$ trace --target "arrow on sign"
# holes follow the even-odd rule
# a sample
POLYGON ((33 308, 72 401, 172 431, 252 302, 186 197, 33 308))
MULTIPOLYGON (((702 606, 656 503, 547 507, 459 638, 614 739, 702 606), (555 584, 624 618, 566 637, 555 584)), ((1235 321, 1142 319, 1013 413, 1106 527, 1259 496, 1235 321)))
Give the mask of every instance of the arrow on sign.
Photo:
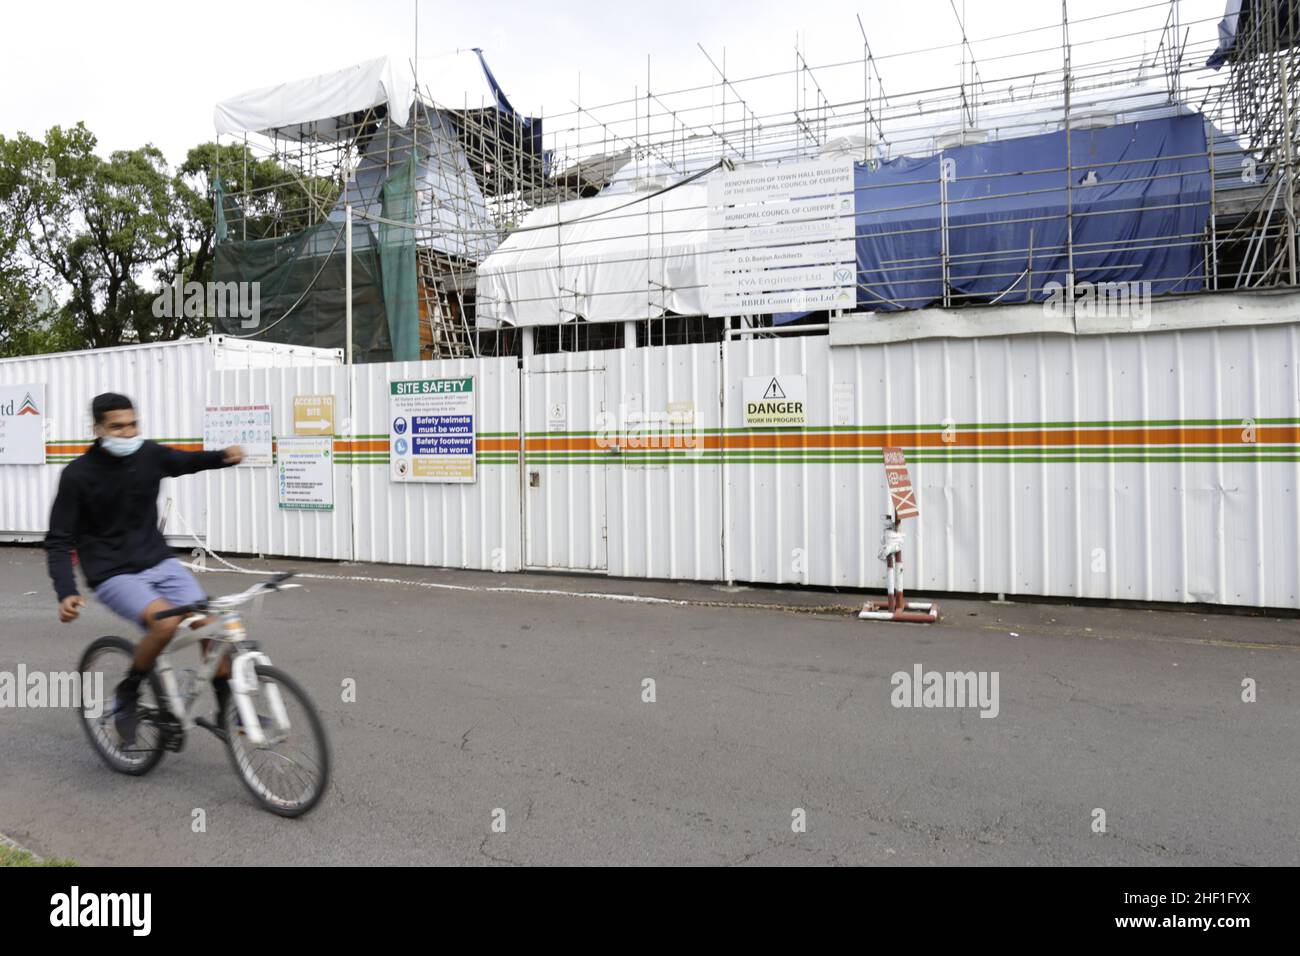
POLYGON ((331 426, 331 422, 327 419, 314 419, 316 420, 298 421, 295 422, 295 428, 300 429, 326 429, 331 426))

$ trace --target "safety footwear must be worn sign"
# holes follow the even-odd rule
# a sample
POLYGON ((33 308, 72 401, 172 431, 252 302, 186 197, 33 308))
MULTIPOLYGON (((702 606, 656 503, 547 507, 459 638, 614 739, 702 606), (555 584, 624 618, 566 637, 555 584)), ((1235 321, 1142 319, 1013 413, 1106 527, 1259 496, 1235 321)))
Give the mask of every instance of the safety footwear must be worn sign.
POLYGON ((744 378, 742 393, 745 425, 749 427, 760 426, 805 426, 807 422, 807 396, 806 379, 805 375, 782 374, 748 377, 744 378))

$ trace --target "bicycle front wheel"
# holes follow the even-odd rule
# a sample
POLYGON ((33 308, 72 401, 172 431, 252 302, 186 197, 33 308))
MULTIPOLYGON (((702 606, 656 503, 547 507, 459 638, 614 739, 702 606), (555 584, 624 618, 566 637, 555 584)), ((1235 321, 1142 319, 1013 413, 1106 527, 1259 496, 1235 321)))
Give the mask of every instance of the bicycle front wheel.
POLYGON ((79 672, 84 677, 82 706, 79 713, 82 725, 94 750, 111 769, 128 775, 141 776, 152 770, 163 758, 164 752, 161 729, 150 715, 161 713, 161 689, 154 673, 141 685, 140 712, 136 741, 131 744, 124 743, 116 730, 113 694, 117 684, 126 674, 133 661, 136 646, 124 637, 106 636, 97 639, 88 646, 80 659, 79 672), (102 699, 95 697, 88 687, 103 687, 102 699))
POLYGON ((260 688, 253 698, 265 741, 255 746, 243 729, 233 692, 223 715, 228 750, 234 769, 251 793, 266 810, 285 817, 297 817, 308 812, 316 805, 328 785, 330 754, 324 727, 308 695, 292 678, 274 666, 255 666, 260 688), (277 724, 267 692, 272 685, 278 691, 288 718, 288 727, 277 724))

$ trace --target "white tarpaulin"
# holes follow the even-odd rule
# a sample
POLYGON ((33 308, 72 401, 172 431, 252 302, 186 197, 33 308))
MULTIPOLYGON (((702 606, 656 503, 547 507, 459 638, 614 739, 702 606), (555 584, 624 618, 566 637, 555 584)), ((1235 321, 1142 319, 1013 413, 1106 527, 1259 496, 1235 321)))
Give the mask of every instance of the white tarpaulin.
POLYGON ((350 114, 383 104, 390 104, 389 115, 395 123, 406 125, 414 99, 414 85, 407 62, 388 57, 380 57, 347 68, 247 92, 218 104, 213 114, 217 133, 275 133, 286 138, 333 140, 339 135, 339 127, 343 127, 347 135, 355 134, 355 123, 350 114))
POLYGON ((502 323, 519 326, 554 325, 580 317, 590 322, 617 321, 660 316, 666 312, 688 315, 705 314, 708 261, 708 197, 706 185, 693 183, 644 199, 634 193, 605 194, 537 209, 478 267, 476 312, 480 326, 494 327, 502 323))

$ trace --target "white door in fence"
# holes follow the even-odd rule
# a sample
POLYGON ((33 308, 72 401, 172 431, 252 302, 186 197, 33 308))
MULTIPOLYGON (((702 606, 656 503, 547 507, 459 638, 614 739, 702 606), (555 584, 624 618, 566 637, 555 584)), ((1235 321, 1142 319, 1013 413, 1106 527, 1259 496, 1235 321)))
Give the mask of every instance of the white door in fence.
MULTIPOLYGON (((608 564, 606 474, 608 461, 618 450, 605 447, 599 438, 600 416, 605 404, 605 368, 554 368, 575 356, 559 355, 537 357, 539 367, 524 369, 525 436, 524 485, 525 507, 525 562, 529 568, 592 571, 606 571, 608 564)), ((588 361, 591 352, 581 356, 588 361)))

